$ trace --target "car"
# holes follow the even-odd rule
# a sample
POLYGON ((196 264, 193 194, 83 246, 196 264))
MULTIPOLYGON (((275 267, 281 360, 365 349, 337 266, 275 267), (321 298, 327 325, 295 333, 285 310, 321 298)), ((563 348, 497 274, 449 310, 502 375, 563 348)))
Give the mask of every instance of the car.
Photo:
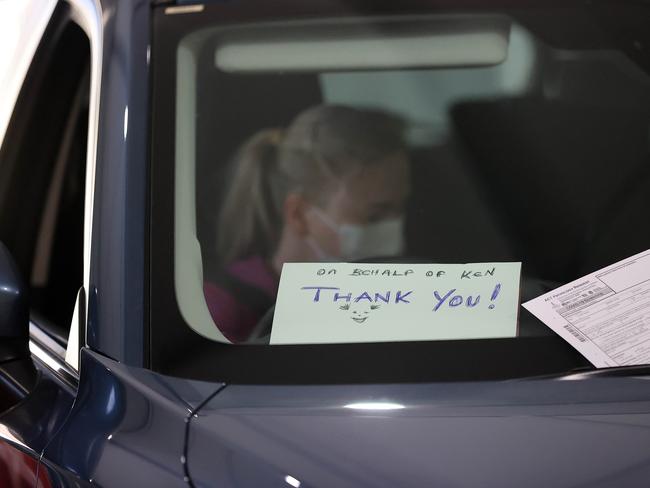
POLYGON ((650 6, 636 1, 466 0, 343 1, 252 0, 5 0, 0 6, 1 39, 0 74, 0 478, 2 486, 47 488, 52 486, 487 487, 646 487, 650 478, 650 369, 644 363, 598 368, 520 304, 649 248, 650 36, 645 22, 650 6), (416 313, 411 305, 420 288, 445 282, 428 295, 431 304, 416 313))

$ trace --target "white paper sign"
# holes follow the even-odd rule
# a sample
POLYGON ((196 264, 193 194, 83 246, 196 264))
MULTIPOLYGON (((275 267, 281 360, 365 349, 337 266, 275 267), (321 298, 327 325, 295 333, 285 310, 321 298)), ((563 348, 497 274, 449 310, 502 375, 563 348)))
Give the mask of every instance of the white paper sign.
POLYGON ((579 351, 596 367, 610 367, 650 363, 650 251, 645 251, 579 279, 523 304, 527 309, 579 351))
POLYGON ((521 263, 421 264, 289 263, 283 267, 276 304, 270 344, 378 342, 507 337, 516 336, 521 263))

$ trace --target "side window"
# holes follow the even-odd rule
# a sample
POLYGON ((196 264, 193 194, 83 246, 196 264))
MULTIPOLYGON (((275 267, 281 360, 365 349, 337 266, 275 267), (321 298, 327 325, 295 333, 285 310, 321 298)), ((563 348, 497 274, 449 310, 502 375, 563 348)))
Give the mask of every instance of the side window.
POLYGON ((0 150, 0 239, 10 250, 30 286, 31 319, 63 347, 66 343, 78 291, 82 284, 83 268, 83 222, 88 115, 90 44, 85 32, 68 18, 65 4, 56 9, 28 72, 0 150))

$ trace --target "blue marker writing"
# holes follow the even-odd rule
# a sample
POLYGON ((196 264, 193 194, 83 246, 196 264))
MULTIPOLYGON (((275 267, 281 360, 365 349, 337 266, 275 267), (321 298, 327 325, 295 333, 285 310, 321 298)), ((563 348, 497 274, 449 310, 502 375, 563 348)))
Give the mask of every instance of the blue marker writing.
MULTIPOLYGON (((500 293, 501 285, 499 282, 495 287, 493 292, 491 296, 491 301, 495 301, 499 294, 500 293)), ((489 307, 489 309, 494 309, 495 307, 495 305, 494 304, 490 304, 489 307)))
POLYGON ((317 286, 315 287, 303 287, 300 289, 307 290, 316 290, 313 300, 315 302, 319 302, 320 298, 320 294, 321 290, 340 290, 340 288, 336 287, 323 287, 317 286))
POLYGON ((438 291, 434 291, 434 296, 438 302, 433 309, 434 312, 438 310, 443 304, 456 290, 457 289, 451 289, 444 297, 440 297, 438 291))

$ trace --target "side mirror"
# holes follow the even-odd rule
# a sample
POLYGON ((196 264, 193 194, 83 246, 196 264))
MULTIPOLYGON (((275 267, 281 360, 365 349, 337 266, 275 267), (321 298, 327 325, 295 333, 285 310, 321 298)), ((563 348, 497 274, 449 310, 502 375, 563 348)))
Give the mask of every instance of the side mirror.
POLYGON ((29 357, 29 310, 28 289, 15 262, 6 247, 0 242, 0 362, 9 361, 22 358, 29 357))

